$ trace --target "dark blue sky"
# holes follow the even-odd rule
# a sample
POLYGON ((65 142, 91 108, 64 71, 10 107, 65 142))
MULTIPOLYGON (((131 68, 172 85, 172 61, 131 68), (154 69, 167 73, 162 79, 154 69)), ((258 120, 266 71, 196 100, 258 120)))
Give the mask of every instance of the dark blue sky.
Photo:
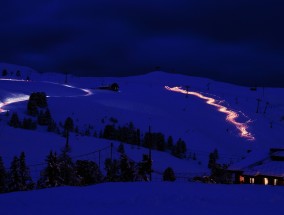
POLYGON ((30 0, 26 1, 13 0, 0 2, 0 24, 1 28, 0 39, 0 61, 28 66, 42 72, 54 71, 65 72, 84 76, 88 75, 97 76, 123 76, 151 72, 159 65, 162 70, 187 74, 205 76, 221 80, 238 81, 242 80, 248 84, 266 84, 284 86, 284 32, 283 28, 284 18, 284 2, 280 0, 240 0, 236 1, 220 0, 158 0, 154 1, 106 0, 99 1, 89 0, 41 0, 30 0))

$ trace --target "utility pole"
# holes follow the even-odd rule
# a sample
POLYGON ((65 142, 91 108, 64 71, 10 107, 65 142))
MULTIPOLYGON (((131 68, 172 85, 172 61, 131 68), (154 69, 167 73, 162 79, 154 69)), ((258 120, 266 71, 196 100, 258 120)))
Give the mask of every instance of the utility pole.
POLYGON ((112 162, 113 152, 113 143, 111 141, 111 147, 110 145, 111 150, 111 154, 110 157, 111 155, 111 160, 112 162))
POLYGON ((98 154, 99 152, 99 168, 100 170, 100 166, 101 154, 101 150, 99 150, 98 154))
POLYGON ((266 106, 265 106, 263 114, 266 114, 267 108, 269 104, 269 102, 266 102, 266 106))
POLYGON ((257 98, 257 106, 256 113, 260 112, 259 111, 259 107, 261 100, 260 98, 257 98))
POLYGON ((152 181, 152 139, 151 128, 149 125, 149 135, 150 139, 149 144, 149 154, 150 168, 150 181, 152 181))
POLYGON ((184 86, 186 87, 187 94, 186 95, 186 99, 188 96, 190 86, 188 85, 184 86))
POLYGON ((66 71, 65 73, 65 84, 67 84, 67 75, 68 75, 66 71))

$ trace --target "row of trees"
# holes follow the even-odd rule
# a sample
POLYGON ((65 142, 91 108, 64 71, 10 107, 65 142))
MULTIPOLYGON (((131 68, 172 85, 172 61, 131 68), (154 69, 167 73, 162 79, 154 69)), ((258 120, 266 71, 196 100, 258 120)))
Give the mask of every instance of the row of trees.
POLYGON ((27 105, 27 114, 31 117, 26 117, 25 116, 23 120, 21 120, 16 112, 13 113, 10 119, 9 124, 11 126, 17 128, 22 128, 26 129, 33 130, 37 128, 37 125, 43 126, 47 126, 47 130, 51 132, 58 132, 58 128, 55 122, 52 118, 51 114, 48 108, 47 97, 45 93, 43 92, 35 92, 30 95, 27 105))
MULTIPOLYGON (((8 70, 7 69, 3 69, 2 72, 2 76, 4 77, 8 76, 8 70)), ((19 70, 17 70, 15 74, 17 78, 18 77, 21 77, 21 71, 19 70)), ((10 72, 11 77, 14 73, 15 72, 10 72)))
POLYGON ((102 133, 102 138, 124 142, 129 144, 141 146, 154 149, 161 151, 168 151, 173 155, 180 158, 185 158, 187 149, 185 141, 180 138, 178 140, 175 144, 171 135, 166 139, 164 134, 160 132, 146 132, 145 134, 141 134, 140 129, 135 128, 132 122, 130 123, 124 126, 119 126, 117 127, 113 124, 106 125, 102 133))
MULTIPOLYGON (((143 155, 143 158, 141 162, 135 162, 128 158, 128 156, 122 153, 120 159, 106 159, 104 164, 105 176, 95 162, 88 160, 79 160, 73 161, 70 155, 70 148, 67 143, 58 156, 56 152, 50 152, 45 161, 45 168, 40 172, 40 177, 37 182, 33 182, 29 168, 26 164, 26 159, 24 151, 21 153, 19 157, 15 156, 11 163, 10 168, 7 170, 4 165, 2 158, 0 156, 0 193, 7 192, 22 191, 67 185, 72 186, 83 186, 106 182, 117 182, 148 181, 149 175, 151 172, 151 162, 147 155, 143 155)), ((175 181, 174 171, 170 168, 167 168, 164 173, 163 178, 166 181, 175 181)))
POLYGON ((210 179, 217 183, 230 183, 232 182, 232 178, 231 174, 227 171, 228 165, 226 164, 222 164, 218 163, 219 155, 217 148, 214 151, 209 154, 208 168, 211 170, 210 179))

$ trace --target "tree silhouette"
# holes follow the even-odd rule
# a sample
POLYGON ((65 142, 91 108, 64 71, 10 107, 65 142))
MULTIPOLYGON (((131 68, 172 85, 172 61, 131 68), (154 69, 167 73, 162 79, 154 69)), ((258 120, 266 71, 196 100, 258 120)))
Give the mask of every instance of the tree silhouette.
POLYGON ((175 181, 176 179, 175 174, 172 168, 170 167, 168 167, 168 169, 167 167, 163 173, 163 181, 175 181))

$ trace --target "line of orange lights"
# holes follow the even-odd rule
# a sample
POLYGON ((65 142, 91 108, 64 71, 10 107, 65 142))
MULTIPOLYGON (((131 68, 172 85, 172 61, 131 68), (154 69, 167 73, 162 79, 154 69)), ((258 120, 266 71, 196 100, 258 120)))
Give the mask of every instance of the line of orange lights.
POLYGON ((226 120, 234 125, 238 129, 240 133, 239 135, 244 138, 252 141, 256 139, 255 138, 251 133, 247 131, 248 127, 248 123, 252 121, 250 120, 249 120, 244 123, 237 122, 236 120, 239 116, 239 114, 232 110, 230 110, 226 107, 220 104, 221 102, 210 97, 202 95, 201 93, 190 91, 185 90, 180 87, 173 87, 165 86, 165 89, 175 92, 180 93, 196 96, 206 101, 206 103, 213 106, 217 108, 218 111, 226 114, 226 120))

